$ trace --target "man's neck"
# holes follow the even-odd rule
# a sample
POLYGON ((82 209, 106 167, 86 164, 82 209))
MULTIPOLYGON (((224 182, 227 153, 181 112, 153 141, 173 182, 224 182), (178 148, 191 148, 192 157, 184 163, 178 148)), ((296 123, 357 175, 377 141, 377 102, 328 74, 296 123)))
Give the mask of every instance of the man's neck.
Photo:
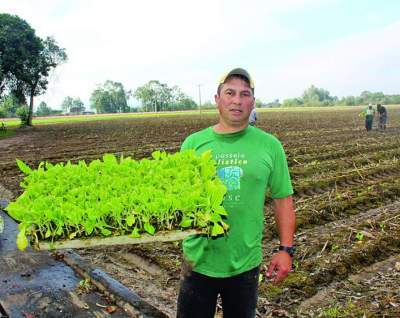
POLYGON ((248 125, 248 123, 238 126, 231 126, 227 125, 222 122, 220 122, 214 126, 213 127, 214 131, 220 133, 232 133, 240 131, 245 129, 248 125))

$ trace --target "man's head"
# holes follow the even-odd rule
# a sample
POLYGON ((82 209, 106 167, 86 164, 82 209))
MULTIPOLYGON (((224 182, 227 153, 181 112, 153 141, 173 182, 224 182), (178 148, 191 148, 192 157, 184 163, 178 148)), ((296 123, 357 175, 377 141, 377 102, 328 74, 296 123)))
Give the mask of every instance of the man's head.
POLYGON ((252 91, 252 92, 254 96, 254 83, 250 75, 245 69, 241 68, 237 68, 233 69, 229 72, 224 74, 220 79, 219 84, 217 89, 217 93, 219 96, 222 87, 227 81, 233 77, 241 78, 243 80, 247 82, 252 91))
POLYGON ((231 132, 240 130, 246 128, 251 111, 254 107, 254 84, 248 72, 240 68, 236 68, 222 76, 220 80, 217 93, 215 96, 215 100, 219 113, 219 122, 217 130, 225 132, 231 132))

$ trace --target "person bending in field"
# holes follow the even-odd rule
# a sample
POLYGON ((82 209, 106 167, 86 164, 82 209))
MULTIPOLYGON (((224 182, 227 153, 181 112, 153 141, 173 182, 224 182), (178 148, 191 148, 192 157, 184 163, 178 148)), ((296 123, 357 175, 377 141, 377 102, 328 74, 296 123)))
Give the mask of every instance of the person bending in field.
POLYGON ((215 125, 188 136, 182 144, 181 150, 194 149, 198 155, 210 149, 217 164, 217 173, 228 189, 223 204, 228 213, 226 221, 229 225, 229 233, 213 239, 203 235, 192 235, 183 241, 184 262, 177 307, 177 318, 210 318, 214 317, 218 294, 221 298, 224 318, 254 318, 256 312, 260 266, 263 260, 262 243, 264 224, 264 205, 266 189, 270 189, 274 204, 275 217, 280 241, 279 251, 274 254, 266 274, 275 285, 284 280, 291 269, 294 250, 295 214, 292 197, 293 192, 286 158, 283 148, 278 139, 256 127, 249 125, 248 120, 255 103, 253 81, 246 70, 237 68, 224 75, 220 81, 215 99, 219 115, 219 122, 215 125))
POLYGON ((379 130, 381 131, 385 131, 386 129, 387 115, 387 111, 385 107, 380 104, 377 104, 377 110, 379 118, 379 130))

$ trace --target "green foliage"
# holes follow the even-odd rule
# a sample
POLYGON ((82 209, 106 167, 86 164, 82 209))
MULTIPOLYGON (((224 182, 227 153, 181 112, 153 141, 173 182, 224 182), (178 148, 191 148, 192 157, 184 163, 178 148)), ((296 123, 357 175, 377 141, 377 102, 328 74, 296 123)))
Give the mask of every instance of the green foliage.
POLYGON ((338 249, 339 251, 340 246, 337 244, 333 244, 331 248, 331 250, 333 253, 337 251, 338 249))
POLYGON ((180 110, 193 109, 197 108, 197 105, 192 99, 182 92, 178 86, 174 86, 171 88, 166 84, 160 82, 156 80, 152 80, 144 85, 136 89, 133 96, 140 101, 141 101, 142 105, 143 111, 163 111, 180 110))
POLYGON ((70 108, 70 112, 72 113, 79 114, 85 111, 84 103, 82 102, 80 98, 77 98, 73 100, 72 107, 70 108))
POLYGON ((333 305, 320 313, 317 317, 326 318, 338 318, 357 317, 361 317, 366 316, 361 308, 357 308, 355 304, 351 301, 349 301, 345 304, 337 304, 333 305))
POLYGON ((282 106, 285 107, 292 107, 303 106, 303 100, 300 98, 290 98, 288 99, 284 99, 283 102, 282 106))
POLYGON ((21 77, 26 71, 26 67, 29 61, 30 57, 35 56, 40 52, 41 45, 40 40, 35 34, 35 32, 26 21, 16 16, 4 13, 0 14, 0 67, 2 71, 0 79, 0 97, 7 87, 10 91, 18 90, 18 83, 21 77))
POLYGON ((364 234, 361 232, 357 232, 355 237, 357 241, 362 242, 364 239, 364 234))
POLYGON ((187 151, 173 154, 157 151, 152 154, 153 160, 144 159, 139 161, 122 157, 118 159, 113 154, 105 154, 101 160, 95 160, 88 164, 84 161, 80 161, 76 164, 68 163, 51 164, 41 162, 37 170, 33 170, 21 161, 17 159, 17 166, 27 175, 20 185, 26 190, 16 201, 9 204, 6 211, 20 223, 18 241, 21 247, 25 247, 24 235, 30 235, 33 242, 44 238, 52 240, 93 236, 123 235, 130 234, 135 237, 144 232, 151 234, 161 230, 169 230, 183 228, 195 228, 202 229, 213 237, 223 234, 228 230, 228 226, 224 221, 227 213, 221 205, 227 189, 220 179, 216 177, 216 165, 209 152, 196 156, 194 151, 187 151))
POLYGON ((4 118, 17 116, 16 115, 16 111, 19 106, 20 108, 20 105, 17 98, 16 98, 14 94, 9 94, 5 96, 4 96, 0 103, 0 118, 4 118))
POLYGON ((69 96, 68 96, 66 97, 65 97, 61 105, 62 110, 66 113, 71 112, 69 113, 74 113, 78 114, 84 111, 85 109, 84 105, 80 98, 73 98, 69 96))
POLYGON ((67 59, 65 50, 59 47, 53 38, 48 37, 44 40, 37 36, 34 31, 27 22, 17 16, 6 14, 0 14, 0 69, 2 70, 0 80, 0 97, 6 89, 13 94, 18 100, 20 104, 24 104, 29 96, 29 105, 27 119, 25 123, 31 125, 33 110, 33 97, 44 93, 47 88, 49 72, 58 65, 67 59))
POLYGON ((66 113, 68 113, 70 109, 73 105, 73 101, 74 99, 72 97, 68 96, 64 98, 61 105, 61 109, 66 113))
POLYGON ((28 125, 29 116, 29 112, 28 107, 27 105, 22 105, 24 106, 20 106, 16 111, 16 115, 20 118, 21 122, 21 125, 28 125))
POLYGON ((212 103, 212 102, 208 100, 209 101, 204 102, 201 106, 201 109, 214 109, 212 110, 216 109, 216 107, 215 103, 212 103))
POLYGON ((96 110, 97 113, 125 113, 130 111, 130 109, 127 102, 131 94, 129 91, 126 91, 121 83, 108 80, 102 85, 92 92, 90 99, 90 107, 96 110))
POLYGON ((48 116, 52 114, 52 109, 49 107, 47 105, 43 100, 39 105, 37 110, 36 113, 39 116, 48 116))
POLYGON ((381 92, 374 92, 365 91, 361 92, 360 96, 346 96, 339 99, 335 96, 331 97, 329 91, 324 89, 315 87, 316 86, 312 85, 304 91, 302 97, 285 99, 282 105, 284 107, 309 106, 332 106, 336 105, 351 106, 371 104, 400 104, 400 95, 386 95, 381 92))
POLYGON ((305 106, 326 106, 333 105, 337 101, 337 97, 331 97, 329 91, 328 91, 324 89, 315 87, 316 86, 312 85, 309 88, 304 91, 302 98, 303 102, 305 106))

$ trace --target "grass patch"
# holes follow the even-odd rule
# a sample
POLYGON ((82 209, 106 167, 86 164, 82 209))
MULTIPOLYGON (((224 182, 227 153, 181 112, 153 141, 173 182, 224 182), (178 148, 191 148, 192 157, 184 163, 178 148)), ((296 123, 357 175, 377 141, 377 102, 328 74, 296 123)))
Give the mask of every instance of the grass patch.
POLYGON ((319 314, 318 317, 329 318, 337 318, 358 317, 365 317, 365 310, 362 308, 357 307, 352 301, 348 301, 346 304, 340 305, 337 304, 333 305, 319 314))
POLYGON ((8 129, 6 130, 0 130, 0 139, 5 138, 11 137, 15 135, 17 133, 13 130, 8 129))
MULTIPOLYGON (((55 116, 43 117, 35 117, 31 120, 33 125, 41 125, 63 123, 88 122, 91 121, 96 121, 117 119, 140 118, 158 118, 162 117, 183 116, 193 116, 197 115, 200 116, 215 115, 218 113, 214 110, 203 110, 200 115, 199 111, 162 112, 156 113, 128 113, 88 115, 55 116)), ((8 127, 15 127, 20 125, 20 121, 21 120, 17 119, 4 120, 8 127)))

